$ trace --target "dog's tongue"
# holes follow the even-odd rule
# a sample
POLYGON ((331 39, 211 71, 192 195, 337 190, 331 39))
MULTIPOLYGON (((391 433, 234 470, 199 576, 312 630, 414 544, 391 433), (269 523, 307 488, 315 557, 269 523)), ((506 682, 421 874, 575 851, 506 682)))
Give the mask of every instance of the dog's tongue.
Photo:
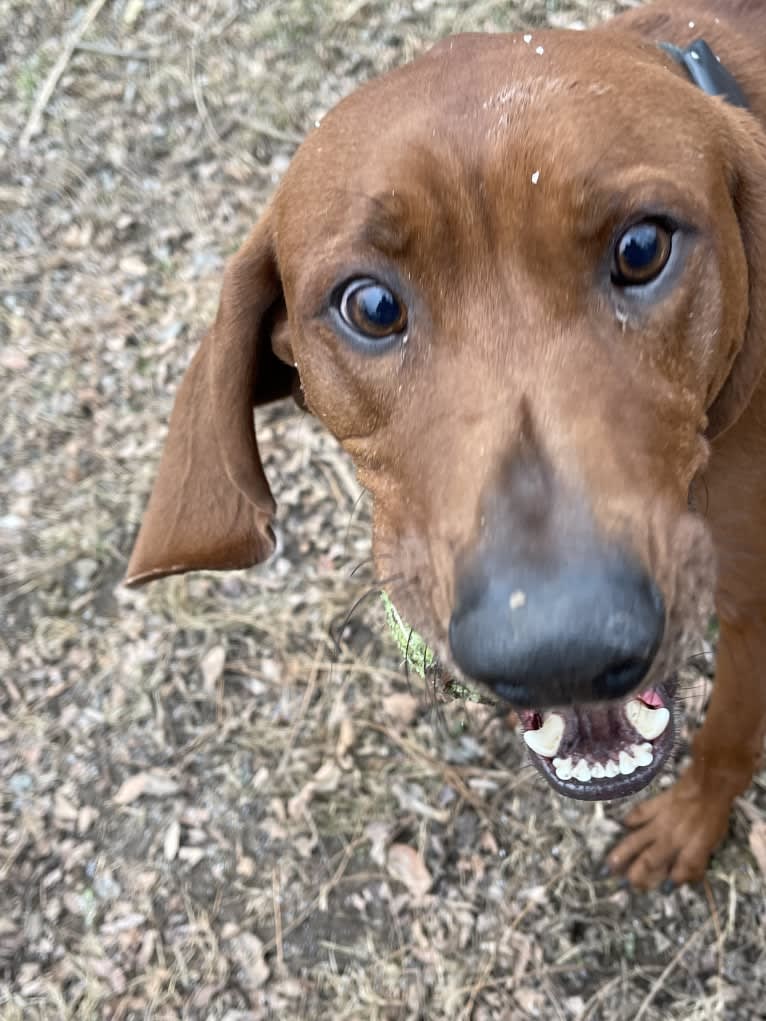
POLYGON ((667 696, 657 688, 652 688, 622 703, 611 703, 588 706, 577 706, 542 712, 523 711, 519 713, 525 739, 533 762, 555 789, 568 796, 583 799, 606 799, 625 796, 643 787, 658 772, 672 745, 672 721, 667 696))

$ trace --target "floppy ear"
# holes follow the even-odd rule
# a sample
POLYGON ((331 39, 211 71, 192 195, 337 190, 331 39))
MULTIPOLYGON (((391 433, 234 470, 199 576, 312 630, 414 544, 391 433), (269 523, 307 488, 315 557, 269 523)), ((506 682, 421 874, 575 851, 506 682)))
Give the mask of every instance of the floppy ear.
POLYGON ((748 305, 746 326, 741 346, 733 354, 729 373, 708 411, 707 437, 713 440, 735 423, 748 404, 766 366, 766 135, 751 115, 726 107, 730 126, 726 141, 730 163, 731 190, 747 264, 748 284, 748 305))
POLYGON ((294 368, 275 357, 271 342, 274 331, 285 327, 284 305, 268 211, 226 267, 218 312, 182 380, 171 416, 169 430, 154 486, 128 566, 125 584, 137 585, 162 576, 197 569, 227 569, 248 567, 267 558, 275 546, 270 523, 276 507, 258 453, 252 407, 290 395, 298 379, 294 368))

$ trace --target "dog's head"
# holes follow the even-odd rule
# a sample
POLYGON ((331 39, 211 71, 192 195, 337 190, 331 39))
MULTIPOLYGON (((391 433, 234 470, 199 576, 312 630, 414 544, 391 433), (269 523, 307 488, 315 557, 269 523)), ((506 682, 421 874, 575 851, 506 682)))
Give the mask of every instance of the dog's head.
POLYGON ((766 146, 753 117, 698 92, 661 50, 626 36, 540 32, 533 36, 466 36, 447 40, 421 59, 363 87, 333 110, 300 148, 267 210, 226 269, 218 315, 181 383, 159 472, 128 572, 129 584, 191 569, 249 567, 270 555, 274 502, 259 459, 252 405, 292 394, 325 424, 349 452, 374 503, 374 550, 382 574, 401 576, 390 592, 403 614, 437 651, 446 670, 484 683, 521 710, 534 760, 556 788, 578 797, 612 797, 638 788, 656 772, 670 745, 670 681, 707 619, 713 591, 713 547, 703 520, 688 505, 715 439, 738 422, 766 361, 766 146))

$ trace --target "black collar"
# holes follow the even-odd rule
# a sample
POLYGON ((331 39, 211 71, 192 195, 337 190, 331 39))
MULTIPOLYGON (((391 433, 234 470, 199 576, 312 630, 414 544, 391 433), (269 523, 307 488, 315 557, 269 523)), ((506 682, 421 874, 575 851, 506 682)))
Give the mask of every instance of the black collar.
POLYGON ((691 79, 707 95, 721 96, 730 104, 747 109, 750 105, 734 75, 720 62, 704 39, 698 39, 684 49, 665 42, 659 44, 678 64, 684 68, 691 79))

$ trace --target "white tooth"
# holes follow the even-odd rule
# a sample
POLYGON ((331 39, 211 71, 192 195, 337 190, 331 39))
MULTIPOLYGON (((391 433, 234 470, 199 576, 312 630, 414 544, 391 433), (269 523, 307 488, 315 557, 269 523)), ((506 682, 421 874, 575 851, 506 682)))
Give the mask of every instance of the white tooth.
POLYGON ((570 779, 572 775, 572 762, 571 758, 566 758, 564 759, 557 759, 558 765, 555 766, 555 771, 558 778, 564 780, 570 779))
POLYGON ((591 768, 591 777, 595 779, 599 779, 604 778, 606 774, 605 769, 603 764, 599 762, 595 762, 591 768))
POLYGON ((627 718, 636 731, 647 740, 654 740, 667 729, 670 718, 670 714, 668 709, 664 707, 653 709, 647 706, 638 699, 632 699, 626 705, 625 710, 627 718))
POLYGON ((524 740, 530 749, 539 755, 549 758, 555 756, 561 742, 565 724, 564 717, 557 713, 552 713, 544 719, 543 726, 535 730, 528 730, 523 733, 524 740))
POLYGON ((630 754, 622 750, 619 754, 619 772, 623 775, 630 775, 636 770, 637 764, 630 754))
POLYGON ((611 778, 617 776, 620 772, 618 765, 614 761, 610 759, 605 765, 604 769, 606 777, 611 778))
POLYGON ((588 782, 591 778, 591 770, 585 760, 581 759, 577 764, 572 774, 574 778, 582 782, 588 782))
POLYGON ((640 745, 633 745, 631 749, 632 754, 638 766, 644 767, 650 765, 653 760, 653 753, 650 745, 646 744, 642 744, 640 745))

